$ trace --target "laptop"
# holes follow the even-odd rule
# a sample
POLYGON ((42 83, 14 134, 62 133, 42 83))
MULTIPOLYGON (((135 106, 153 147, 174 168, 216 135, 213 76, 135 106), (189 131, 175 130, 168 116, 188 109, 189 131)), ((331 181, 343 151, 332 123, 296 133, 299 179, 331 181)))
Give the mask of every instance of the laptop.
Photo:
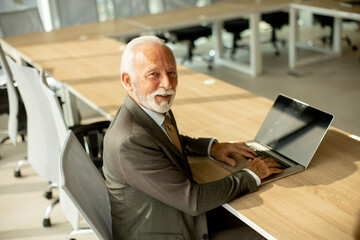
MULTIPOLYGON (((280 94, 275 101, 256 135, 255 139, 246 142, 247 145, 257 151, 259 155, 265 155, 274 159, 283 166, 283 172, 279 174, 275 174, 271 175, 267 178, 262 180, 262 184, 268 183, 304 170, 307 168, 316 151, 333 120, 333 115, 320 110, 298 100, 280 94)), ((238 171, 243 168, 247 161, 238 162, 236 168, 223 163, 216 161, 229 171, 233 172, 238 171)))

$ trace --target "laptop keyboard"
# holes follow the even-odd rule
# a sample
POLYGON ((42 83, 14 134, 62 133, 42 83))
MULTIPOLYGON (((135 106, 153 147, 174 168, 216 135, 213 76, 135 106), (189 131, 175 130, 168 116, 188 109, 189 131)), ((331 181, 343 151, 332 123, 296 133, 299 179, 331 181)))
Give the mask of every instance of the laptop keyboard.
POLYGON ((261 156, 274 159, 275 160, 283 167, 281 168, 288 168, 291 166, 287 164, 273 156, 266 151, 261 150, 252 145, 253 146, 248 146, 251 148, 259 155, 257 156, 261 156))

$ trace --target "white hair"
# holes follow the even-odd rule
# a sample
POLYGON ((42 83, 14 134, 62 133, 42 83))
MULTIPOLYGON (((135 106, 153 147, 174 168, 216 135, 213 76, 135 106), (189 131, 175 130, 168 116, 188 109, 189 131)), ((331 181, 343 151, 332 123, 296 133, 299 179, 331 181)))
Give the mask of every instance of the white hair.
MULTIPOLYGON (((147 44, 157 44, 161 46, 169 47, 165 45, 165 41, 155 36, 142 36, 140 37, 135 38, 128 43, 124 50, 121 61, 120 74, 121 77, 123 73, 125 73, 129 74, 132 80, 136 80, 136 76, 134 70, 133 62, 135 50, 136 47, 140 45, 147 44)), ((126 87, 123 82, 124 87, 126 88, 126 87)))

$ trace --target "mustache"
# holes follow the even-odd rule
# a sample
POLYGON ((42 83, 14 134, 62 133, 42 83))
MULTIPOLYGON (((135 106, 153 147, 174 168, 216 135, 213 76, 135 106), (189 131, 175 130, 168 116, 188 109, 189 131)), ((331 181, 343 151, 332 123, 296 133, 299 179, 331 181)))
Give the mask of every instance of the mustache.
POLYGON ((167 89, 167 90, 163 88, 161 88, 156 90, 150 95, 154 96, 159 95, 170 95, 174 96, 176 93, 177 92, 173 89, 167 89))

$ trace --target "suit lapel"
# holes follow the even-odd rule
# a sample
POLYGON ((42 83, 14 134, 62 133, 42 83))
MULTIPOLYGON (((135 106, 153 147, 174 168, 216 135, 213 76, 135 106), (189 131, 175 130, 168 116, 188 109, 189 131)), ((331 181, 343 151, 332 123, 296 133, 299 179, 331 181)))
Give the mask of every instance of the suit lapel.
MULTIPOLYGON (((135 120, 139 122, 141 126, 143 126, 145 130, 149 132, 149 134, 159 140, 176 155, 176 159, 172 158, 169 159, 173 164, 179 168, 183 169, 183 170, 188 177, 192 179, 192 175, 188 161, 186 156, 178 150, 174 144, 172 143, 164 132, 153 120, 148 114, 144 112, 142 108, 128 95, 125 100, 124 104, 134 116, 135 120)), ((178 131, 174 117, 170 110, 170 114, 174 125, 178 131)))

